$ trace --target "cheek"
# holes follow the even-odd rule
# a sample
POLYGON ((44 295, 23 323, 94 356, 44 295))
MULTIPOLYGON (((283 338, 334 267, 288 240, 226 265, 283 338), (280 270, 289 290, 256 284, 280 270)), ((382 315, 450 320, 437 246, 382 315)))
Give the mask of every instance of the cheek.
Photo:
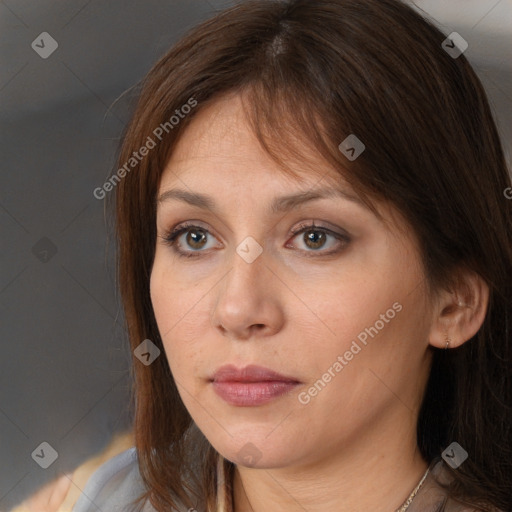
POLYGON ((208 317, 204 310, 207 299, 198 287, 183 286, 181 287, 174 274, 161 268, 156 260, 150 279, 150 292, 153 309, 159 332, 172 373, 178 379, 189 380, 196 372, 195 370, 203 356, 201 352, 200 340, 205 339, 203 319, 208 317))
MULTIPOLYGON (((308 381, 313 384, 320 379, 319 388, 326 382, 326 391, 322 391, 325 399, 347 403, 351 403, 357 398, 372 402, 372 394, 383 387, 375 375, 385 375, 387 379, 394 380, 390 375, 399 373, 396 367, 407 368, 406 362, 415 357, 411 347, 411 332, 421 341, 420 328, 415 294, 410 294, 407 276, 391 280, 386 273, 372 275, 372 282, 364 284, 361 279, 346 279, 336 285, 323 288, 322 293, 303 295, 310 297, 306 314, 296 316, 297 348, 296 353, 300 353, 300 365, 307 369, 308 381)), ((303 304, 299 311, 305 312, 303 304)))
POLYGON ((163 257, 158 257, 158 250, 153 267, 150 280, 150 292, 152 304, 161 335, 165 341, 166 336, 177 329, 182 321, 186 319, 188 315, 194 315, 194 307, 200 299, 200 291, 192 285, 181 282, 176 273, 163 257))
POLYGON ((171 329, 174 319, 177 313, 176 306, 178 305, 175 292, 169 279, 161 269, 156 260, 152 270, 150 281, 150 294, 153 309, 161 337, 165 340, 167 331, 171 329))
MULTIPOLYGON (((336 352, 349 347, 352 340, 366 328, 372 326, 379 318, 380 314, 385 314, 387 310, 391 309, 394 302, 401 297, 400 293, 389 286, 389 282, 381 282, 374 278, 371 285, 360 280, 338 279, 334 278, 335 285, 326 286, 320 293, 305 293, 309 298, 307 302, 307 308, 301 307, 301 311, 307 311, 296 320, 300 333, 304 327, 309 331, 313 326, 317 327, 317 338, 323 339, 322 347, 331 347, 336 352)), ((392 310, 389 316, 396 312, 392 310)), ((317 357, 322 354, 317 352, 317 357)))

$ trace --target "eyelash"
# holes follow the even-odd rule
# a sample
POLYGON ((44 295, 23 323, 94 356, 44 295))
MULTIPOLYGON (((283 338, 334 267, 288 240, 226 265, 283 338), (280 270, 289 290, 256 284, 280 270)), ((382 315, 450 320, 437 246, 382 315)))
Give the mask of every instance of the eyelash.
MULTIPOLYGON (((198 251, 182 251, 176 247, 177 239, 181 234, 190 230, 193 228, 209 233, 207 229, 195 224, 186 222, 181 224, 163 236, 163 244, 170 246, 179 257, 191 258, 200 257, 202 253, 207 251, 196 250, 198 251)), ((289 231, 294 235, 294 237, 303 232, 312 231, 321 232, 332 236, 337 240, 343 243, 344 246, 352 240, 348 236, 338 233, 337 233, 327 228, 315 225, 313 221, 311 224, 302 224, 289 231)), ((341 251, 340 247, 329 251, 304 251, 306 252, 321 253, 321 255, 326 256, 334 254, 341 251)))

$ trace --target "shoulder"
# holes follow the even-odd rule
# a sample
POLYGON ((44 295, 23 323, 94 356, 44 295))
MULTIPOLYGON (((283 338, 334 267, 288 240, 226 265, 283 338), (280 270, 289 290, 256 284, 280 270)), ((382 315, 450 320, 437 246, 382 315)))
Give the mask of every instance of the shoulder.
MULTIPOLYGON (((137 457, 136 448, 131 447, 105 462, 94 472, 87 482, 71 512, 95 512, 99 510, 107 510, 111 512, 127 511, 130 503, 146 491, 140 476, 137 457)), ((154 508, 147 502, 143 508, 143 512, 153 512, 154 508)))

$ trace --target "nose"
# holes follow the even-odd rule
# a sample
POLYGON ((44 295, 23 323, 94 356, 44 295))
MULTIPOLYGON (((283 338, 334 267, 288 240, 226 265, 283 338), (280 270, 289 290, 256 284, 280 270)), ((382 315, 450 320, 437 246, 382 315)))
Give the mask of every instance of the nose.
POLYGON ((238 340, 246 340, 252 337, 264 337, 273 335, 281 329, 284 322, 284 314, 285 286, 268 264, 269 260, 265 250, 252 261, 234 250, 231 260, 231 268, 216 288, 216 295, 211 316, 211 321, 214 328, 219 330, 223 335, 238 340))

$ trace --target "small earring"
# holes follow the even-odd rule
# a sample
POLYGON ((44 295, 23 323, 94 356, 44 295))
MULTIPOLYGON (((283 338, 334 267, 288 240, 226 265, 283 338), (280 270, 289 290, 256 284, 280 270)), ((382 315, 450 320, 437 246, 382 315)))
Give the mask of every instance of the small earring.
POLYGON ((447 334, 446 337, 446 344, 445 349, 446 351, 449 347, 450 342, 451 340, 448 336, 447 334))

